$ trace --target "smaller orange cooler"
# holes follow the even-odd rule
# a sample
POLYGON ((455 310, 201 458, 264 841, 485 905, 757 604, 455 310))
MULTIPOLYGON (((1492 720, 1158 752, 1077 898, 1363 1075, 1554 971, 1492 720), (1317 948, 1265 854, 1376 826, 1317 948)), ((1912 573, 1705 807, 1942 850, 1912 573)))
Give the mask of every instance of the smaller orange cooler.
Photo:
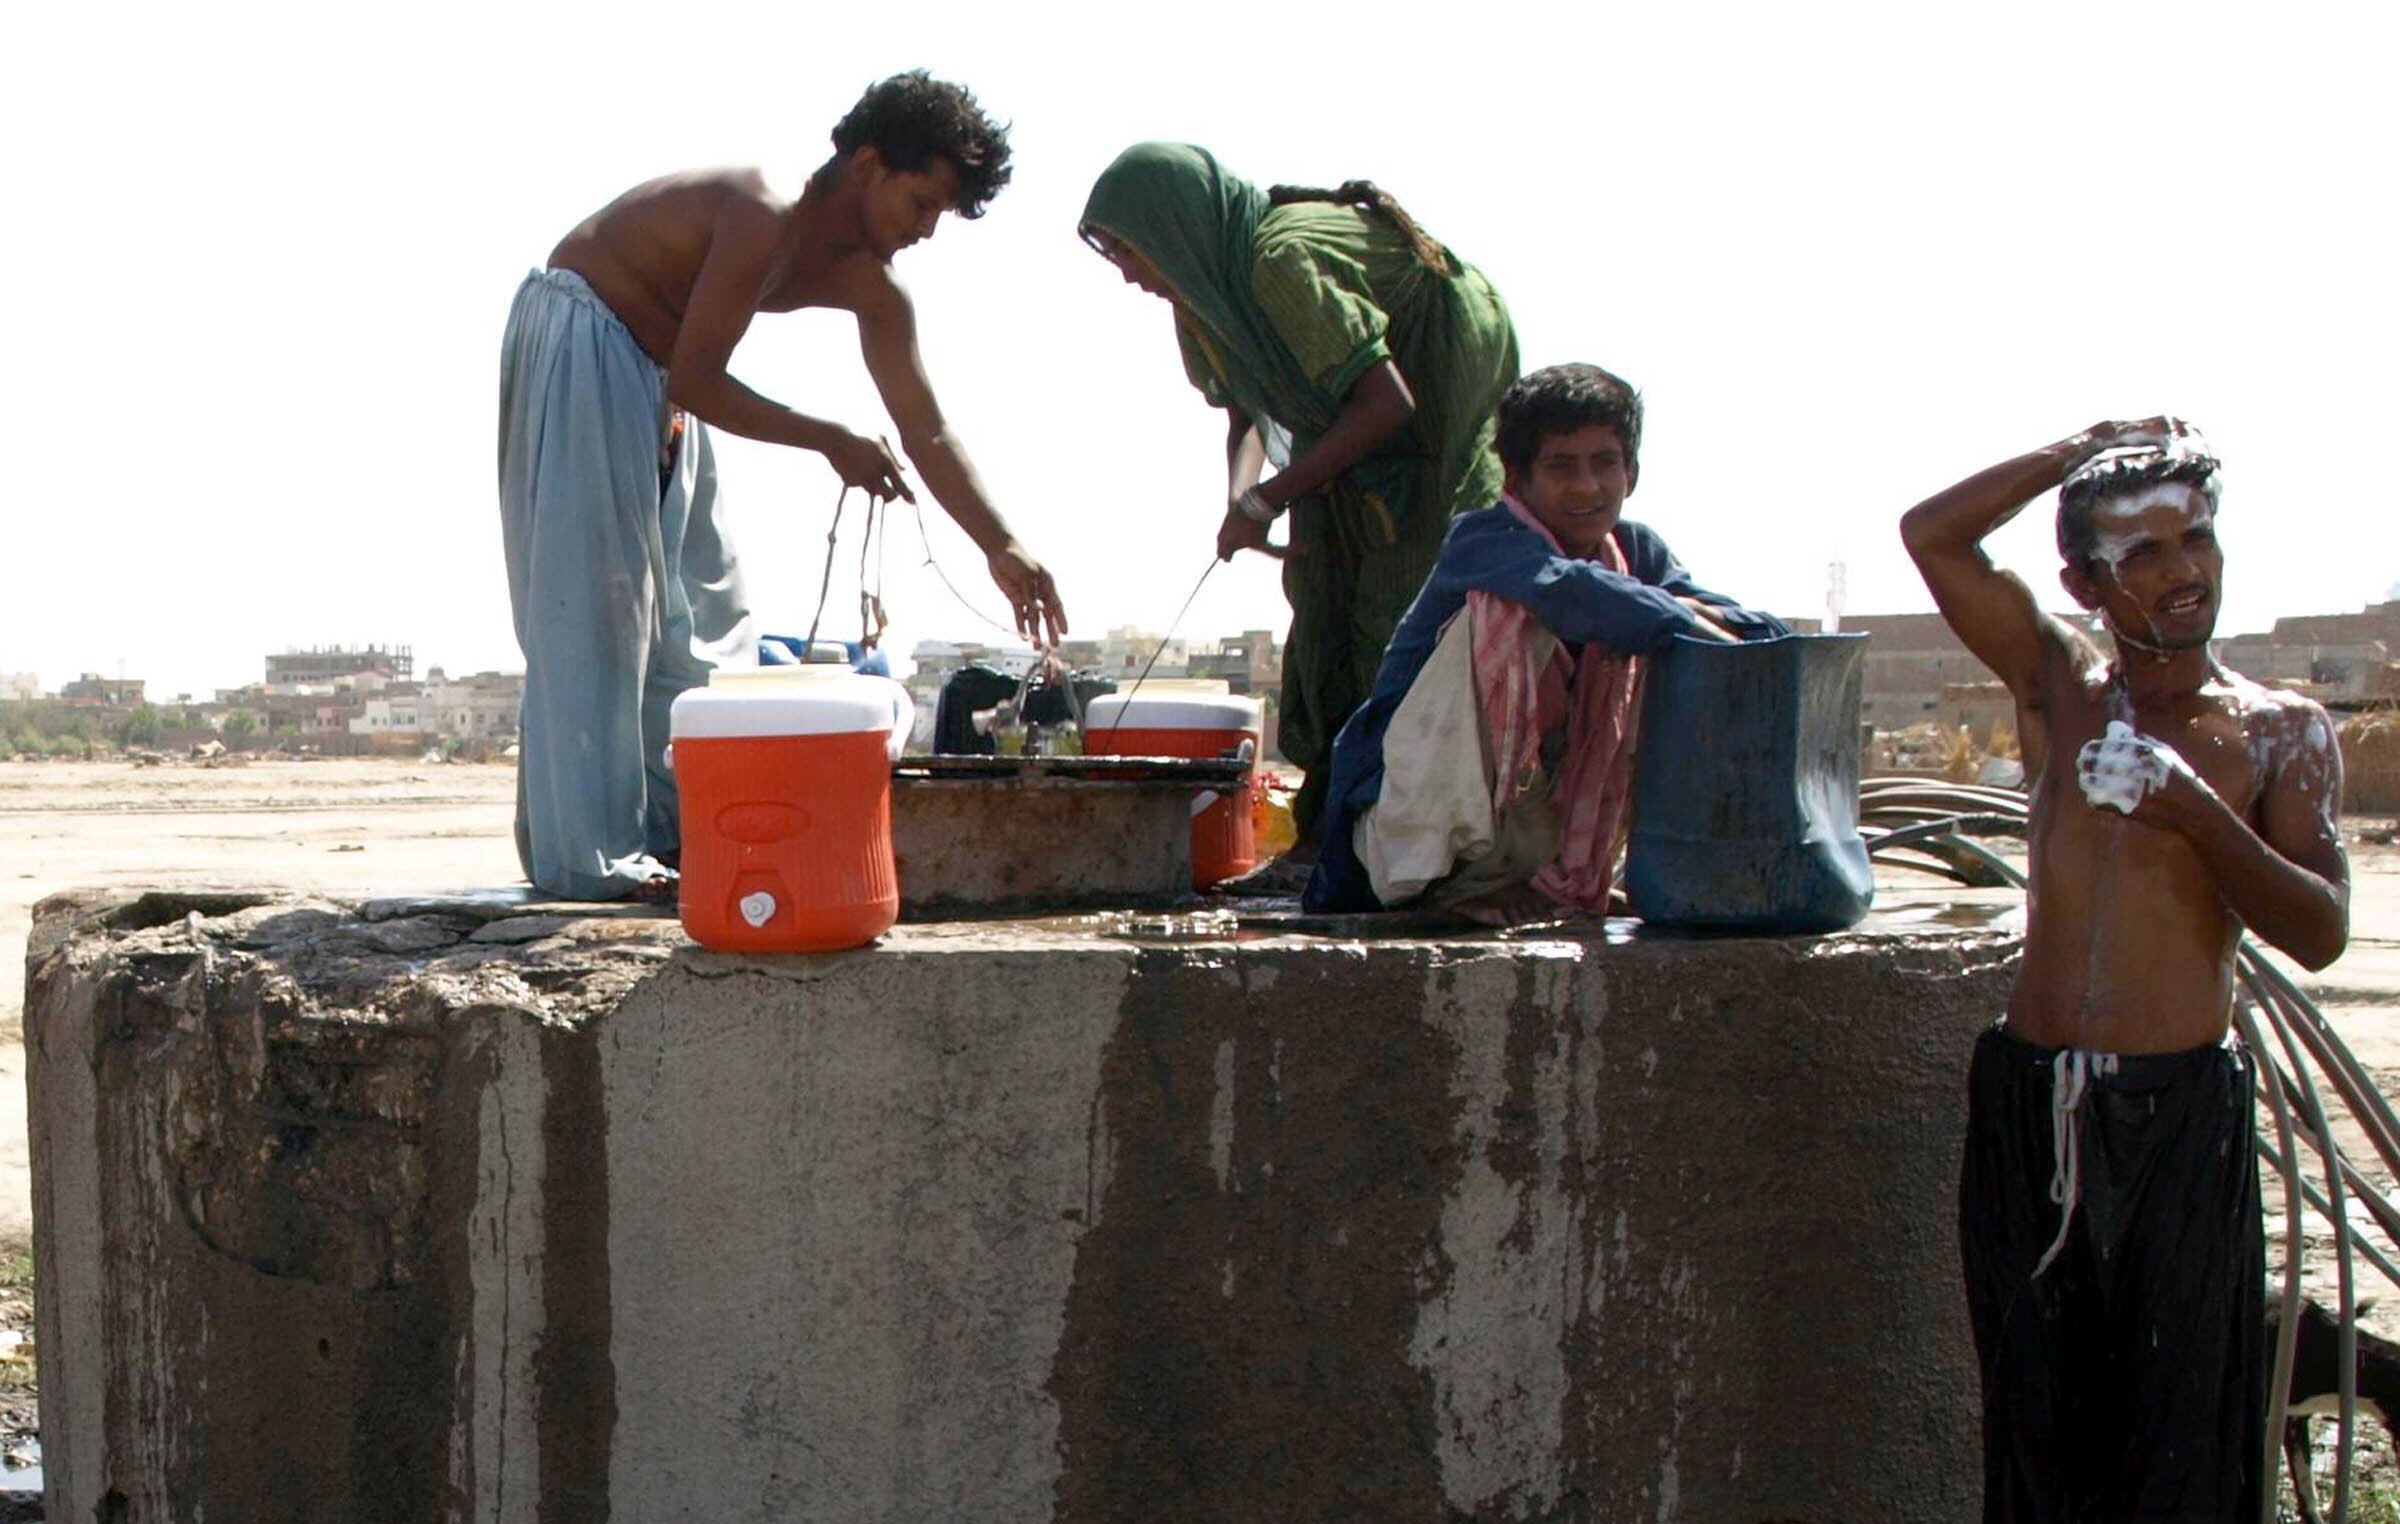
POLYGON ((890 766, 906 739, 914 708, 904 687, 886 678, 781 668, 723 673, 677 697, 671 709, 671 758, 681 801, 682 845, 679 909, 685 931, 706 947, 747 952, 828 951, 863 946, 888 931, 897 919, 898 897, 890 830, 890 766))
MULTIPOLYGON (((1162 687, 1152 683, 1130 698, 1112 693, 1094 698, 1086 707, 1083 737, 1085 754, 1197 758, 1237 755, 1251 762, 1254 783, 1261 736, 1261 705, 1257 700, 1224 692, 1154 691, 1162 687)), ((1250 797, 1247 789, 1239 794, 1198 793, 1194 796, 1191 846, 1195 888, 1203 888, 1250 871, 1257 861, 1250 797)))

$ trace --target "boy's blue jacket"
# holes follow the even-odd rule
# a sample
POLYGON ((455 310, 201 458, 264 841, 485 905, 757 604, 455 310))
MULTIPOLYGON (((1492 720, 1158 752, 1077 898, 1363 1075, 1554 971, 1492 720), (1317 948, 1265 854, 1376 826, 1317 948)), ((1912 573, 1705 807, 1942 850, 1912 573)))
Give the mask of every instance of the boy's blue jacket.
POLYGON ((1302 903, 1311 911, 1362 911, 1382 909, 1351 846, 1352 823, 1379 797, 1384 775, 1383 743, 1391 718, 1438 644, 1441 631, 1476 589, 1524 604, 1547 630, 1571 646, 1593 644, 1636 656, 1657 654, 1677 634, 1696 632, 1697 618, 1677 600, 1687 596, 1715 608, 1719 622, 1745 641, 1789 634, 1782 622, 1699 586, 1652 529, 1621 519, 1615 534, 1629 570, 1620 575, 1591 560, 1563 556, 1503 504, 1459 516, 1450 528, 1435 568, 1395 630, 1370 697, 1348 718, 1334 746, 1328 795, 1320 824, 1320 855, 1302 903))

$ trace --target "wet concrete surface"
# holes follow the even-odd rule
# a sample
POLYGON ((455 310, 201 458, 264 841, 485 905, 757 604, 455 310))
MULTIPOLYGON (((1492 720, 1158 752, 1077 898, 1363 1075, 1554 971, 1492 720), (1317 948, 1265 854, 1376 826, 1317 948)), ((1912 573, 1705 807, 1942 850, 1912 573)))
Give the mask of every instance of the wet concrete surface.
POLYGON ((159 893, 60 904, 34 937, 45 1346, 77 1353, 50 1377, 56 1487, 79 1508, 114 1491, 139 1521, 176 1496, 255 1519, 420 1517, 440 1476, 485 1517, 589 1517, 658 1517, 696 1508, 711 1518, 1544 1517, 1798 1518, 1820 1503, 1853 1520, 1962 1518, 1971 1492, 1972 1382, 1944 1212, 1957 1151, 1957 1063, 2005 985, 2012 937, 1911 902, 1841 938, 1664 937, 1622 923, 1382 940, 1290 930, 1272 908, 901 927, 876 948, 816 958, 749 958, 693 948, 669 919, 484 896, 389 896, 356 916, 335 901, 159 893))

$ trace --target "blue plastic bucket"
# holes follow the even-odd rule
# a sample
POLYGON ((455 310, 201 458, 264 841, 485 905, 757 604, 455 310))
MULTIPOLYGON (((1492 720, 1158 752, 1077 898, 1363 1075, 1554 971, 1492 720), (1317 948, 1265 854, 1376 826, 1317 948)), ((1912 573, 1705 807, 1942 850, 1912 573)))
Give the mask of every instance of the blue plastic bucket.
POLYGON ((1626 883, 1633 910, 1647 922, 1668 926, 1777 932, 1822 932, 1854 925, 1872 904, 1873 873, 1857 822, 1861 756, 1860 720, 1865 634, 1811 635, 1735 644, 1681 637, 1649 666, 1644 680, 1626 883))

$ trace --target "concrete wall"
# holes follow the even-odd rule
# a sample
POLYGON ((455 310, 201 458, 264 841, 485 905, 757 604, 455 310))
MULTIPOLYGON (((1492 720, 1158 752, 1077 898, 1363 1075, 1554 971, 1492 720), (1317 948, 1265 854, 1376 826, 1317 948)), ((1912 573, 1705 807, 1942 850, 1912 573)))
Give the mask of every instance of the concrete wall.
POLYGON ((1951 1212, 1967 1045, 2002 1000, 2012 941, 1919 921, 1825 939, 1379 942, 1262 934, 1208 944, 1129 944, 1080 922, 911 927, 856 955, 750 960, 701 952, 657 920, 522 913, 480 902, 342 908, 233 898, 51 901, 32 937, 28 1001, 45 1439, 52 1518, 83 1520, 1276 1520, 1947 1521, 1976 1511, 1975 1377, 1953 1259, 1951 1212))

